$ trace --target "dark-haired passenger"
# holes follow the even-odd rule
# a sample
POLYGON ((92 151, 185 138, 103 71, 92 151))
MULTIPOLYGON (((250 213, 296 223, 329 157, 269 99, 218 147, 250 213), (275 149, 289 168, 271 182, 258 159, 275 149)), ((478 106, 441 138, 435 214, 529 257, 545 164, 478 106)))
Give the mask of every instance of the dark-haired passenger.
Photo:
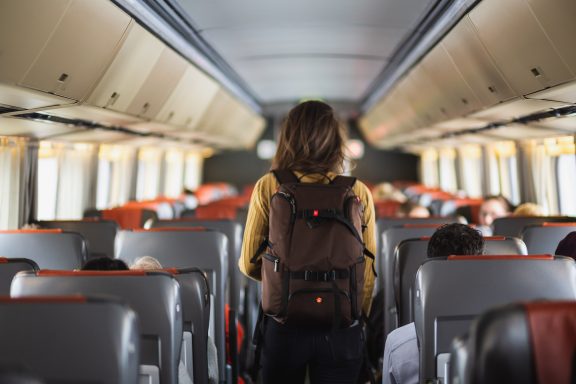
POLYGON ((130 270, 126 264, 123 260, 119 259, 113 259, 106 257, 98 257, 100 258, 95 258, 87 261, 81 269, 82 270, 106 271, 123 270, 130 270))
MULTIPOLYGON (((382 384, 417 384, 419 380, 419 355, 416 332, 414 323, 410 323, 394 330, 387 336, 384 353, 383 372, 382 384)), ((429 241, 427 252, 427 258, 440 257, 454 255, 481 255, 484 251, 484 240, 480 232, 464 224, 455 223, 444 225, 437 229, 429 241)))
POLYGON ((570 257, 576 260, 576 230, 568 234, 565 238, 560 241, 555 252, 555 255, 565 256, 570 257))

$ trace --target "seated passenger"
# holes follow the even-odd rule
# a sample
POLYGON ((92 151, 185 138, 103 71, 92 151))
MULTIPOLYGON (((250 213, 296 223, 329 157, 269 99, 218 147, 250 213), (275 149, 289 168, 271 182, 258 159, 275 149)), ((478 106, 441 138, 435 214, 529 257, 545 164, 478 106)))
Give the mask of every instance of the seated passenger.
POLYGON ((87 261, 81 269, 82 270, 98 270, 103 271, 124 270, 128 270, 129 268, 123 260, 119 259, 113 259, 106 257, 98 257, 100 258, 95 258, 87 261))
POLYGON ((544 216, 543 215, 543 209, 538 205, 534 203, 524 203, 516 207, 516 208, 512 214, 512 216, 519 217, 544 216))
POLYGON ((478 228, 484 236, 492 236, 492 227, 493 221, 497 218, 508 216, 513 208, 512 204, 502 195, 496 196, 489 196, 485 198, 480 208, 478 222, 479 224, 478 228))
POLYGON ((576 231, 569 233, 565 238, 560 241, 555 252, 555 255, 558 255, 570 257, 576 260, 576 231))
POLYGON ((425 207, 421 205, 416 204, 409 201, 404 203, 399 207, 397 215, 398 217, 417 218, 426 218, 430 217, 430 211, 425 207))
MULTIPOLYGON (((414 323, 410 323, 394 330, 387 337, 384 352, 382 384, 417 384, 419 380, 419 354, 416 331, 414 323)), ((444 225, 437 229, 430 239, 427 251, 428 258, 456 255, 481 255, 484 250, 484 241, 479 231, 463 224, 454 223, 444 225)))
POLYGON ((160 263, 156 258, 149 256, 144 256, 135 260, 135 261, 130 267, 131 270, 158 270, 162 269, 162 265, 160 263))
POLYGON ((404 202, 407 200, 406 196, 400 191, 394 187, 391 183, 385 182, 378 184, 373 188, 372 193, 374 201, 385 201, 389 200, 393 201, 404 202))

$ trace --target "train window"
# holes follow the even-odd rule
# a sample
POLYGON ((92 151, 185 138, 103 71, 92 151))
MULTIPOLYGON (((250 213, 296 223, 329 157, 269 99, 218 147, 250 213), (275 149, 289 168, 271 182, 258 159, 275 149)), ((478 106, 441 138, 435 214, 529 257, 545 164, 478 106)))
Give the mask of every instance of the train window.
MULTIPOLYGON (((496 167, 492 166, 490 170, 491 173, 496 172, 499 188, 498 192, 510 200, 514 204, 520 204, 520 188, 516 150, 516 143, 509 141, 505 142, 498 142, 491 146, 491 152, 495 155, 496 167)), ((492 189, 491 193, 495 193, 496 191, 492 189)), ((493 178, 495 175, 491 175, 493 178)))
POLYGON ((453 192, 457 192, 458 188, 456 174, 456 151, 452 148, 445 148, 440 150, 439 157, 440 182, 440 186, 444 191, 453 192))
POLYGON ((163 151, 153 147, 144 147, 140 149, 138 156, 138 168, 137 179, 136 200, 150 200, 158 197, 160 190, 160 183, 162 167, 163 151))
POLYGON ((185 171, 185 175, 184 184, 187 189, 192 190, 196 190, 200 186, 202 178, 203 158, 202 154, 194 152, 195 153, 188 153, 186 157, 185 171))
POLYGON ((116 145, 101 145, 98 158, 97 209, 103 209, 124 204, 129 200, 132 194, 135 158, 135 150, 131 147, 116 145))
POLYGON ((460 161, 459 173, 461 182, 462 183, 461 188, 465 191, 467 196, 472 197, 482 197, 482 148, 478 145, 464 145, 458 149, 458 153, 460 161))
POLYGON ((56 151, 52 144, 48 142, 40 142, 38 158, 38 187, 37 220, 54 220, 56 217, 56 212, 58 185, 58 159, 56 151))
POLYGON ((21 187, 21 181, 22 161, 26 148, 27 142, 25 139, 21 139, 10 137, 0 137, 0 229, 14 229, 18 228, 21 187))
POLYGON ((96 155, 95 147, 90 144, 79 143, 71 145, 41 142, 38 161, 38 211, 37 218, 42 220, 63 219, 81 219, 84 211, 90 204, 90 197, 92 185, 91 176, 95 167, 96 155))
POLYGON ((165 159, 165 178, 164 195, 168 197, 177 198, 182 194, 184 177, 184 153, 179 150, 171 150, 166 152, 165 159))
POLYGON ((421 156, 421 179, 423 184, 429 187, 439 187, 438 161, 438 153, 435 149, 430 149, 423 152, 421 156))
POLYGON ((557 157, 556 166, 556 176, 558 188, 558 200, 560 214, 576 216, 576 199, 573 198, 576 196, 576 150, 575 139, 570 136, 556 139, 556 145, 552 147, 549 146, 549 152, 551 148, 557 157))

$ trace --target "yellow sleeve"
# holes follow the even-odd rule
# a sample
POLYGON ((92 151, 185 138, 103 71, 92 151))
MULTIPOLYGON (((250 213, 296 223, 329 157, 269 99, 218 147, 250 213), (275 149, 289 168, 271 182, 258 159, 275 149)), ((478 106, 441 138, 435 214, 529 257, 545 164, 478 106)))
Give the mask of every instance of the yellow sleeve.
MULTIPOLYGON (((376 256, 376 235, 375 212, 373 198, 368 188, 364 183, 357 181, 354 188, 355 193, 361 200, 364 206, 364 224, 366 228, 363 234, 363 238, 366 249, 376 256)), ((373 260, 367 257, 366 261, 364 287, 363 302, 362 308, 365 314, 368 315, 371 307, 373 290, 375 282, 375 276, 373 270, 373 260)))
POLYGON ((274 183, 275 181, 272 174, 267 174, 258 180, 252 193, 243 239, 241 256, 238 263, 240 271, 247 276, 257 280, 261 280, 261 254, 255 263, 251 263, 252 258, 261 244, 268 235, 268 228, 270 199, 273 193, 275 187, 274 183))

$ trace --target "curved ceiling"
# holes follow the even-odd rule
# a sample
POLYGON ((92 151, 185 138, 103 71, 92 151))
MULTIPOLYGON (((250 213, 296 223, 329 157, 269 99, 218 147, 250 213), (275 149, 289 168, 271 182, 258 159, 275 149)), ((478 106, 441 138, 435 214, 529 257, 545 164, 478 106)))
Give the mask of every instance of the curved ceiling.
POLYGON ((407 39, 437 1, 431 0, 296 0, 281 2, 265 0, 208 1, 194 0, 169 0, 172 9, 178 12, 195 31, 197 36, 219 55, 243 81, 262 104, 293 101, 306 98, 360 102, 403 41, 407 39))

